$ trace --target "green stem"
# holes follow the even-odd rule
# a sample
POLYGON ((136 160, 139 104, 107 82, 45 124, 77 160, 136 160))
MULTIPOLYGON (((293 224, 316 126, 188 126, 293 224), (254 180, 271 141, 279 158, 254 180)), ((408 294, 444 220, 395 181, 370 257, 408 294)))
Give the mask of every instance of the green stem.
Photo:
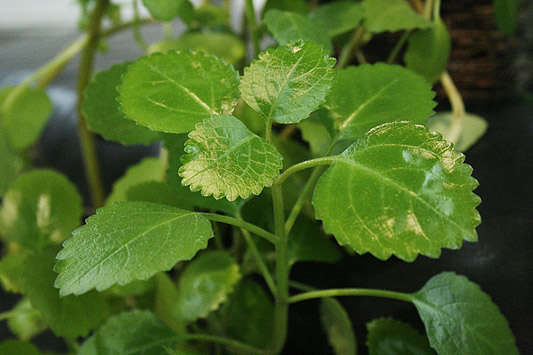
POLYGON ((465 114, 466 113, 464 103, 461 95, 448 72, 444 72, 441 77, 441 83, 450 101, 451 106, 452 110, 452 120, 447 134, 443 135, 443 138, 453 143, 456 145, 462 133, 465 114))
POLYGON ((386 298, 399 300, 412 303, 413 296, 410 294, 385 290, 373 289, 349 288, 344 289, 338 289, 318 290, 302 293, 289 298, 289 303, 294 303, 312 299, 343 296, 368 296, 386 298))
POLYGON ((78 97, 77 107, 78 117, 78 130, 86 175, 91 195, 93 206, 98 207, 102 206, 104 201, 104 189, 100 174, 99 164, 92 134, 88 129, 85 118, 81 111, 81 107, 83 100, 85 89, 89 82, 92 74, 95 53, 100 39, 100 27, 102 18, 109 3, 109 0, 100 0, 97 3, 90 17, 87 32, 89 38, 87 44, 82 53, 80 60, 80 67, 78 77, 77 93, 78 97))
POLYGON ((407 41, 412 31, 405 31, 395 45, 391 51, 388 57, 386 63, 390 64, 394 63, 399 53, 407 41))
POLYGON ((272 185, 272 191, 275 231, 278 241, 275 245, 276 263, 276 270, 277 292, 275 299, 274 320, 274 325, 272 342, 270 348, 273 354, 279 353, 283 348, 286 340, 288 327, 289 291, 288 281, 290 268, 288 254, 288 240, 285 229, 284 205, 283 200, 282 185, 276 182, 272 185))
POLYGON ((133 30, 134 38, 137 44, 142 51, 146 53, 148 48, 148 44, 147 43, 144 39, 141 32, 140 27, 140 18, 138 0, 134 0, 133 3, 134 21, 133 30))
POLYGON ((272 127, 273 125, 272 120, 267 120, 265 126, 265 139, 269 141, 270 143, 272 140, 272 127))
POLYGON ((260 47, 259 40, 257 36, 257 24, 255 11, 254 7, 253 0, 245 0, 245 10, 247 18, 249 29, 249 35, 252 42, 254 51, 252 54, 253 59, 260 51, 260 47))
POLYGON ((204 217, 210 220, 227 224, 240 228, 246 229, 246 230, 263 238, 274 244, 276 244, 278 240, 276 236, 269 232, 255 225, 239 219, 233 217, 211 213, 199 213, 204 217))
POLYGON ((218 336, 199 334, 180 334, 176 336, 181 340, 196 341, 200 341, 209 342, 217 344, 222 344, 239 350, 247 354, 252 354, 265 355, 269 354, 265 351, 257 348, 232 339, 218 336))
POLYGON ((424 5, 423 14, 422 12, 423 17, 427 19, 427 20, 431 20, 432 13, 434 1, 432 0, 426 0, 425 4, 424 5))
POLYGON ((349 63, 351 58, 352 53, 357 49, 358 49, 362 42, 365 32, 364 26, 359 26, 353 33, 352 37, 348 43, 342 48, 337 65, 341 69, 346 67, 349 63))
POLYGON ((335 156, 333 157, 328 156, 309 160, 296 164, 292 166, 286 170, 278 177, 276 181, 278 184, 282 184, 293 174, 306 169, 318 166, 326 165, 330 165, 339 160, 339 158, 335 156))

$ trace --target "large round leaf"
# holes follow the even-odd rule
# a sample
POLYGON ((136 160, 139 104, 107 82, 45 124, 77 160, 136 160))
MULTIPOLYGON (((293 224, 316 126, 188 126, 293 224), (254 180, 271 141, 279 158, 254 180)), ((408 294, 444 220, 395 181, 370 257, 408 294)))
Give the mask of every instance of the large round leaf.
POLYGON ((394 255, 406 261, 412 261, 420 254, 432 257, 439 257, 442 248, 458 249, 464 240, 477 241, 475 228, 480 222, 479 214, 475 208, 481 201, 472 191, 479 185, 471 176, 472 168, 463 162, 465 156, 452 150, 451 144, 441 139, 440 135, 428 131, 426 127, 406 122, 394 122, 377 127, 342 153, 320 179, 316 187, 313 198, 317 218, 322 219, 327 232, 332 233, 341 245, 348 245, 360 254, 368 252, 383 260, 394 255))
POLYGON ((120 107, 127 117, 142 125, 157 131, 176 133, 184 133, 194 129, 194 125, 215 114, 226 114, 231 113, 239 97, 238 87, 239 77, 237 72, 229 65, 213 56, 209 56, 203 53, 188 52, 181 52, 155 53, 148 57, 142 57, 128 67, 128 71, 123 77, 122 84, 118 87, 120 107))

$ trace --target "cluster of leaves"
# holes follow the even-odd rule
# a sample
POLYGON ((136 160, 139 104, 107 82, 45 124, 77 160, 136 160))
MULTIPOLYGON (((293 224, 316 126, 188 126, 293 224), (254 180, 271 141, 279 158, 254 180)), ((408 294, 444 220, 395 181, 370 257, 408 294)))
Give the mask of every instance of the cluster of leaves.
MULTIPOLYGON (((27 341, 47 328, 72 343, 93 331, 80 348, 79 354, 192 354, 212 351, 211 342, 223 344, 228 352, 270 354, 281 350, 269 347, 277 335, 279 304, 312 298, 321 293, 304 286, 306 292, 283 300, 278 290, 289 280, 274 280, 270 271, 306 261, 336 263, 343 255, 342 248, 386 260, 392 256, 410 262, 420 255, 438 258, 442 248, 458 249, 464 241, 476 241, 480 199, 472 192, 478 185, 459 150, 468 148, 479 136, 484 126, 462 134, 457 149, 425 125, 449 130, 450 114, 435 117, 432 85, 446 69, 450 47, 448 33, 436 11, 432 22, 419 14, 404 0, 336 1, 306 13, 309 5, 302 1, 268 1, 263 19, 266 29, 252 29, 254 37, 267 30, 279 45, 265 50, 244 69, 246 43, 226 26, 228 13, 213 4, 194 9, 188 1, 142 1, 154 17, 166 22, 178 17, 190 28, 178 39, 166 39, 149 47, 148 55, 96 74, 85 92, 82 111, 91 130, 106 139, 128 145, 162 142, 162 156, 145 158, 115 183, 106 203, 79 228, 83 205, 74 185, 55 171, 36 169, 21 173, 23 151, 35 142, 52 109, 44 91, 25 85, 0 91, 0 197, 0 232, 7 250, 0 262, 0 280, 5 290, 24 295, 8 316, 10 330, 22 340, 1 343, 0 349, 9 352, 38 353, 27 341), (339 44, 353 41, 345 35, 353 30, 356 40, 366 42, 377 33, 402 30, 409 36, 403 66, 381 63, 335 68, 334 50, 339 44), (299 128, 304 142, 288 139, 287 128, 299 128), (283 190, 281 203, 270 187, 283 190), (314 168, 313 174, 295 173, 306 168, 314 168), (274 227, 286 211, 290 218, 274 227), (309 205, 305 193, 314 191, 309 205), (256 274, 264 276, 265 283, 258 282, 256 274)), ((426 336, 397 320, 379 319, 369 322, 367 343, 370 353, 517 354, 513 336, 499 309, 477 285, 453 273, 443 273, 431 278, 421 290, 411 293, 348 289, 329 296, 356 294, 391 296, 414 304, 426 329, 426 336)), ((336 354, 355 354, 358 349, 349 316, 335 297, 324 297, 320 306, 321 321, 336 354)), ((82 1, 88 12, 94 1, 82 1)))

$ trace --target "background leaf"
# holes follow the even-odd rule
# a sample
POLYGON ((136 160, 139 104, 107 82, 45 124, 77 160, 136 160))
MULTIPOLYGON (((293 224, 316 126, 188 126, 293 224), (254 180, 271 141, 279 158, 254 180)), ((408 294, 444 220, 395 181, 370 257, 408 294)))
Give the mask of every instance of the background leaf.
POLYGON ((229 254, 221 251, 212 251, 203 253, 193 260, 186 268, 181 275, 178 282, 178 298, 175 309, 174 314, 178 320, 189 321, 194 321, 200 318, 205 318, 211 312, 217 309, 221 304, 227 300, 228 295, 232 292, 234 287, 241 277, 238 264, 229 254))
POLYGON ((463 240, 477 241, 475 228, 480 222, 479 214, 475 208, 481 201, 472 191, 479 185, 471 176, 472 168, 464 162, 464 155, 453 151, 451 144, 441 139, 440 135, 428 131, 425 127, 406 122, 394 122, 377 127, 342 153, 339 158, 321 177, 315 189, 313 200, 317 218, 323 220, 325 231, 333 234, 341 245, 348 245, 360 254, 369 252, 383 261, 393 255, 405 261, 412 261, 420 254, 435 258, 439 256, 442 248, 459 249, 463 240))
POLYGON ((126 71, 131 62, 125 62, 121 64, 113 66, 109 69, 96 74, 90 84, 85 91, 85 98, 82 105, 82 110, 91 131, 97 133, 107 140, 112 141, 119 142, 124 145, 145 144, 149 144, 159 139, 159 133, 137 124, 133 121, 126 118, 124 114, 119 109, 119 104, 117 100, 118 94, 116 88, 121 82, 121 77, 126 71))
POLYGON ((447 272, 435 276, 427 282, 425 286, 413 295, 413 301, 425 325, 431 346, 440 354, 519 354, 514 338, 505 318, 487 294, 482 291, 478 285, 469 281, 466 277, 447 272))
POLYGON ((401 30, 424 29, 431 27, 432 23, 416 12, 406 0, 364 0, 363 5, 365 13, 365 20, 364 24, 366 29, 371 33, 394 32, 401 30))
POLYGON ((54 285, 59 288, 62 296, 85 293, 93 288, 102 291, 116 284, 124 285, 135 280, 146 280, 158 272, 169 270, 179 261, 191 259, 200 250, 205 248, 209 239, 213 236, 210 222, 198 214, 172 207, 144 202, 119 203, 99 209, 96 214, 87 219, 87 224, 74 231, 72 236, 63 245, 63 249, 58 253, 56 270, 59 274, 54 285))
POLYGON ((265 14, 269 9, 276 9, 295 12, 298 13, 307 14, 310 8, 308 3, 304 0, 267 0, 264 9, 265 14))
POLYGON ((19 355, 39 355, 40 353, 38 349, 34 345, 18 340, 4 340, 0 345, 0 354, 19 355))
POLYGON ((75 228, 79 226, 82 215, 81 199, 74 185, 62 175, 52 170, 33 170, 18 177, 5 195, 0 210, 0 232, 7 239, 15 242, 29 249, 36 250, 51 242, 59 243, 66 239, 75 228))
POLYGON ((0 279, 2 286, 5 291, 16 293, 23 293, 23 277, 24 261, 28 253, 20 249, 19 251, 11 251, 0 260, 0 279))
POLYGON ((323 103, 333 83, 335 59, 328 57, 326 52, 317 44, 298 42, 293 44, 277 47, 259 55, 259 59, 253 61, 250 67, 246 68, 240 86, 243 100, 267 120, 271 119, 279 123, 296 123, 306 118, 323 103))
POLYGON ((15 180, 17 176, 23 167, 23 162, 21 158, 13 148, 9 142, 8 137, 0 123, 0 167, 1 165, 0 174, 0 198, 2 197, 9 187, 11 183, 15 180))
POLYGON ((269 31, 280 45, 284 45, 295 41, 302 40, 305 42, 313 42, 320 45, 329 53, 332 49, 331 39, 327 33, 328 32, 317 31, 319 23, 312 19, 301 14, 287 11, 283 11, 276 9, 270 9, 265 14, 264 21, 269 31))
POLYGON ((142 57, 128 67, 127 73, 123 76, 122 83, 118 88, 120 107, 127 117, 152 130, 173 133, 185 133, 191 131, 197 123, 215 114, 228 114, 232 112, 239 97, 238 87, 239 75, 231 66, 213 56, 208 56, 204 53, 182 52, 169 52, 165 54, 155 53, 148 57, 142 57))
POLYGON ((143 4, 149 11, 151 15, 155 18, 159 20, 165 21, 169 21, 179 16, 184 20, 187 24, 193 16, 194 10, 192 4, 187 0, 142 0, 143 4))
POLYGON ((315 21, 319 26, 320 31, 326 30, 329 36, 333 37, 344 33, 354 29, 360 24, 363 19, 363 4, 350 1, 339 1, 325 4, 319 7, 308 16, 315 21))
POLYGON ((184 164, 179 170, 179 174, 183 179, 181 183, 195 191, 200 190, 204 196, 212 195, 218 199, 225 197, 230 201, 234 201, 237 197, 246 198, 252 194, 259 195, 265 186, 270 186, 282 167, 282 158, 278 151, 271 143, 249 131, 243 123, 233 116, 229 115, 222 115, 206 119, 189 134, 190 139, 185 143, 185 150, 188 154, 181 158, 184 164))
POLYGON ((356 342, 354 330, 349 317, 343 306, 335 298, 322 298, 320 305, 320 318, 324 329, 328 337, 329 343, 333 348, 336 355, 353 355, 357 354, 357 342, 356 342))
MULTIPOLYGON (((467 150, 481 138, 485 133, 488 127, 487 121, 483 118, 474 114, 466 113, 463 119, 462 131, 460 137, 455 145, 454 149, 458 151, 463 152, 467 150)), ((450 129, 453 116, 451 112, 439 112, 439 113, 428 118, 428 126, 431 131, 434 131, 442 134, 444 139, 448 136, 450 129)))
POLYGON ((20 339, 24 341, 28 341, 48 328, 43 322, 40 312, 32 307, 29 299, 25 297, 20 300, 15 306, 12 311, 17 314, 7 320, 8 327, 11 333, 15 335, 20 339))
POLYGON ((407 355, 432 355, 436 353, 430 347, 427 338, 409 325, 401 321, 387 318, 376 319, 366 324, 368 332, 366 344, 369 350, 369 355, 394 355, 398 354, 407 355))
POLYGON ((357 67, 349 67, 337 74, 337 80, 325 105, 334 121, 335 127, 340 131, 342 137, 356 139, 361 137, 372 128, 384 123, 405 120, 423 124, 432 113, 436 103, 432 100, 435 95, 430 86, 423 78, 400 66, 380 63, 372 65, 365 64, 357 67))
POLYGON ((510 36, 515 33, 518 26, 520 8, 521 0, 493 0, 494 15, 499 31, 506 36, 510 36))

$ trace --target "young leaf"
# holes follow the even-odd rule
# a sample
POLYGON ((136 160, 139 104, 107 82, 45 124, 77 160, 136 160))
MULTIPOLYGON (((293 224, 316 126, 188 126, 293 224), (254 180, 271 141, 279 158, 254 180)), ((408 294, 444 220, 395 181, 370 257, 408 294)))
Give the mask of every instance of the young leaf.
POLYGON ((205 118, 218 114, 228 114, 232 112, 239 97, 238 87, 239 75, 231 66, 213 56, 208 56, 204 53, 182 52, 169 52, 165 54, 155 53, 148 57, 142 57, 128 67, 127 73, 123 76, 122 83, 118 88, 121 110, 131 119, 142 125, 157 131, 176 133, 185 133, 190 131, 205 118))
POLYGON ((52 170, 34 170, 18 177, 5 195, 0 210, 0 232, 6 238, 34 251, 50 242, 59 243, 66 239, 75 228, 79 226, 82 215, 81 199, 74 185, 62 175, 52 170))
POLYGON ((146 280, 158 272, 168 270, 181 260, 190 260, 200 250, 205 248, 209 239, 213 236, 210 222, 199 214, 172 207, 144 202, 119 203, 99 209, 96 214, 87 219, 87 224, 75 230, 72 237, 66 241, 57 256, 58 261, 55 269, 59 274, 55 283, 62 296, 73 294, 82 294, 94 288, 100 292, 116 284, 124 285, 134 280, 146 280))
POLYGON ((423 78, 400 66, 379 63, 372 65, 365 64, 357 67, 350 67, 340 72, 337 76, 337 80, 325 105, 331 112, 330 114, 335 126, 341 133, 342 137, 356 139, 362 136, 372 128, 388 122, 407 120, 422 124, 426 122, 426 118, 431 115, 436 104, 433 100, 435 93, 431 91, 431 87, 423 78))
POLYGON ((117 101, 118 93, 116 88, 121 82, 121 77, 126 71, 131 62, 124 62, 109 69, 96 74, 90 84, 86 89, 82 109, 88 125, 92 131, 99 134, 107 140, 119 142, 124 145, 145 144, 149 144, 159 139, 159 132, 152 131, 145 127, 138 125, 133 121, 126 118, 124 114, 119 109, 119 104, 117 101))
POLYGON ((394 32, 401 30, 424 29, 431 27, 432 23, 416 12, 406 0, 363 0, 363 5, 365 13, 365 20, 364 24, 366 29, 371 33, 394 32))
POLYGON ((378 126, 344 151, 320 179, 314 192, 313 201, 317 217, 323 221, 325 230, 333 234, 341 245, 348 245, 360 254, 369 252, 383 261, 393 255, 405 261, 412 261, 420 254, 435 258, 439 256, 442 248, 458 249, 464 240, 472 242, 478 240, 475 228, 480 222, 479 214, 475 208, 480 202, 480 198, 471 192, 479 185, 471 176, 472 168, 464 162, 464 155, 453 151, 451 144, 441 139, 440 135, 428 131, 426 127, 406 122, 396 122, 378 126))
POLYGON ((28 343, 18 340, 4 340, 0 345, 0 354, 19 355, 39 355, 40 353, 38 349, 32 344, 28 343))
POLYGON ((469 281, 466 277, 447 272, 435 276, 427 282, 425 286, 413 295, 413 301, 424 324, 429 338, 430 345, 440 354, 519 354, 514 337, 505 318, 487 294, 483 292, 477 284, 469 281))
POLYGON ((165 177, 165 169, 160 159, 153 157, 145 158, 135 165, 129 167, 124 175, 114 183, 111 194, 108 197, 105 203, 107 205, 111 205, 115 202, 119 202, 128 201, 128 192, 132 187, 142 183, 151 182, 162 182, 165 177))
POLYGON ((3 128, 0 121, 0 167, 1 165, 0 174, 0 198, 2 197, 9 187, 11 183, 15 180, 20 171, 23 167, 23 162, 21 158, 15 151, 12 147, 8 140, 8 137, 3 128))
MULTIPOLYGON (((461 134, 454 148, 456 150, 462 152, 466 151, 484 135, 487 129, 488 125, 487 121, 483 117, 468 113, 463 117, 463 124, 461 134)), ((448 136, 452 122, 453 116, 451 112, 442 112, 428 118, 428 126, 431 131, 434 131, 442 134, 444 139, 448 136)))
POLYGON ((305 42, 313 42, 322 46, 327 53, 330 53, 332 49, 331 39, 326 31, 317 31, 320 25, 314 20, 301 14, 295 13, 296 12, 283 11, 276 9, 272 9, 267 11, 264 17, 264 21, 269 31, 280 45, 285 45, 291 42, 301 40, 305 42))
POLYGON ((7 320, 7 324, 10 331, 20 339, 24 341, 28 341, 44 331, 47 327, 43 322, 40 312, 32 307, 28 298, 24 298, 16 304, 12 311, 15 315, 7 320))
POLYGON ((298 122, 306 118, 323 103, 333 83, 335 59, 328 57, 326 52, 317 44, 298 42, 269 50, 259 55, 259 59, 253 61, 250 67, 246 68, 240 86, 243 100, 266 119, 286 124, 298 122))
POLYGON ((328 336, 329 343, 333 348, 336 355, 353 355, 357 354, 357 342, 356 342, 354 330, 349 317, 343 306, 335 298, 323 298, 320 304, 320 316, 323 327, 328 336))
POLYGON ((11 87, 0 90, 0 124, 6 132, 13 147, 18 150, 22 150, 28 147, 36 141, 49 118, 52 111, 52 105, 50 100, 44 90, 26 86, 20 86, 16 87, 11 87))
POLYGON ((237 197, 246 198, 252 194, 259 195, 265 186, 270 186, 282 167, 282 157, 277 150, 271 143, 249 131, 241 121, 230 115, 208 117, 189 134, 190 139, 185 144, 186 155, 182 158, 183 165, 179 170, 179 175, 183 178, 182 185, 190 186, 193 191, 201 190, 203 196, 213 195, 217 199, 224 197, 233 202, 237 197))
POLYGON ((436 18, 434 26, 428 29, 411 34, 409 37, 407 50, 404 56, 406 67, 423 76, 428 82, 433 83, 439 80, 441 74, 445 71, 448 64, 451 50, 451 38, 446 26, 440 18, 436 18))
POLYGON ((159 20, 165 21, 169 21, 179 16, 184 22, 188 23, 193 16, 194 12, 192 4, 187 0, 142 0, 143 4, 149 11, 151 15, 155 18, 159 20))
POLYGON ((435 353, 431 348, 426 337, 406 323, 397 320, 385 318, 376 319, 366 324, 368 332, 366 344, 369 350, 369 355, 394 355, 398 354, 407 355, 434 355, 435 353))
POLYGON ((230 255, 222 251, 210 251, 202 254, 193 260, 182 273, 179 279, 178 288, 178 298, 173 315, 179 320, 188 321, 194 321, 200 318, 205 318, 211 312, 219 308, 220 304, 226 301, 228 296, 233 290, 234 287, 241 277, 238 264, 230 255))
POLYGON ((508 36, 512 36, 515 32, 518 27, 521 0, 493 0, 493 4, 495 20, 499 30, 503 35, 508 36))
POLYGON ((98 354, 115 355, 121 355, 125 354, 132 355, 159 354, 166 354, 165 348, 168 347, 172 348, 179 340, 178 336, 169 328, 162 323, 158 318, 148 311, 135 310, 127 313, 123 313, 111 318, 97 330, 95 334, 85 342, 80 350, 79 355, 94 355, 98 354))
POLYGON ((333 37, 344 33, 354 29, 360 24, 363 19, 363 4, 350 1, 339 1, 326 4, 319 7, 308 16, 315 21, 319 25, 320 31, 326 30, 329 36, 333 37))
POLYGON ((273 318, 274 308, 272 300, 260 285, 250 279, 244 279, 237 286, 232 296, 223 318, 227 320, 227 330, 230 335, 246 343, 262 348, 268 345, 271 340, 273 327, 273 318))
POLYGON ((80 296, 60 297, 59 291, 53 286, 56 275, 53 270, 55 261, 54 256, 48 249, 41 253, 28 256, 25 260, 23 287, 32 307, 40 311, 44 323, 48 325, 57 336, 72 338, 87 335, 89 331, 95 328, 110 315, 103 295, 93 292, 80 296))

